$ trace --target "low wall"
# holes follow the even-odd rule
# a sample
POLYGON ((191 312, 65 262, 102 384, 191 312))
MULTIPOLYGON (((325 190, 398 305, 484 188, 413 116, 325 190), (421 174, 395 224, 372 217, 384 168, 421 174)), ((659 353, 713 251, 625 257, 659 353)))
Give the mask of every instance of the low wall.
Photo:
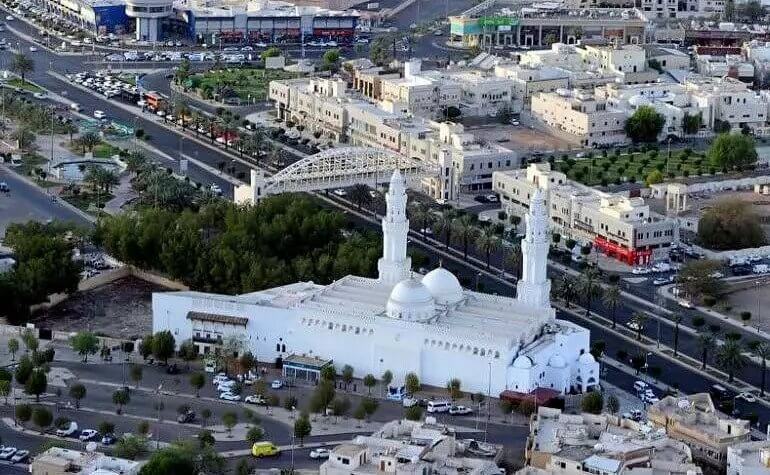
MULTIPOLYGON (((35 336, 39 337, 39 329, 32 324, 28 326, 17 326, 5 324, 0 324, 0 335, 9 336, 15 336, 21 339, 21 335, 28 329, 32 329, 35 336)), ((102 336, 98 336, 100 343, 112 348, 120 346, 124 342, 134 342, 134 340, 126 340, 110 337, 102 336)), ((52 331, 51 334, 51 341, 64 342, 68 342, 71 336, 74 335, 74 332, 52 331)), ((45 342, 49 340, 41 340, 45 342)))
POLYGON ((756 248, 751 248, 735 250, 717 251, 713 251, 693 244, 692 248, 702 251, 706 258, 716 260, 728 261, 734 258, 745 258, 754 255, 765 256, 770 255, 770 246, 764 246, 756 248))

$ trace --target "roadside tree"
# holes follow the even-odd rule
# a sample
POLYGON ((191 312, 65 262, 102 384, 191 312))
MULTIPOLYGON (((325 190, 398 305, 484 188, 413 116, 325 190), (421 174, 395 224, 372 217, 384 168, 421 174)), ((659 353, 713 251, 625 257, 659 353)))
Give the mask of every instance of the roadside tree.
POLYGON ((75 401, 75 405, 76 409, 80 409, 80 401, 86 397, 87 391, 86 387, 82 384, 76 383, 69 387, 69 394, 71 398, 75 401))

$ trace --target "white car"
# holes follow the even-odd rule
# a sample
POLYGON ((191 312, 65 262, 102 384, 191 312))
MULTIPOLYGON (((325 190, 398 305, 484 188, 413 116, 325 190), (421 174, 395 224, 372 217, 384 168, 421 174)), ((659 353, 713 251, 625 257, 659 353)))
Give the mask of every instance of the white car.
POLYGON ((222 381, 226 381, 230 379, 229 378, 225 373, 219 373, 214 376, 213 380, 215 384, 222 381))
POLYGON ((68 437, 74 435, 78 430, 78 424, 75 422, 70 422, 68 426, 64 428, 58 429, 56 430, 55 434, 60 437, 68 437))
POLYGON ((416 398, 411 397, 407 396, 402 399, 402 406, 405 407, 412 407, 418 404, 420 401, 416 398))
POLYGON ((644 275, 649 273, 650 269, 646 267, 634 267, 632 270, 632 274, 637 275, 644 275))
POLYGON ((13 21, 14 19, 14 17, 10 15, 9 15, 5 17, 6 21, 13 21))
POLYGON ((746 392, 742 392, 736 396, 736 399, 742 399, 747 402, 752 403, 756 402, 756 398, 753 394, 746 392))
POLYGON ((234 381, 224 381, 217 384, 216 385, 218 391, 223 392, 228 392, 234 387, 235 383, 234 381))
POLYGON ((14 447, 4 447, 0 452, 0 460, 9 460, 17 451, 18 450, 14 447))
POLYGON ((38 49, 34 46, 30 46, 29 49, 30 52, 36 52, 38 49))
POLYGON ((165 111, 161 110, 158 110, 156 113, 157 116, 161 117, 165 116, 165 111))
POLYGON ((97 437, 98 435, 98 431, 93 429, 85 429, 80 433, 79 438, 82 441, 88 441, 93 439, 97 437))
POLYGON ((238 395, 227 392, 225 392, 220 394, 219 398, 224 400, 231 401, 240 401, 241 399, 242 398, 238 395))
POLYGON ((93 116, 98 119, 102 119, 106 118, 106 115, 104 111, 98 110, 96 110, 93 112, 93 116))
POLYGON ((340 188, 338 189, 333 190, 333 194, 334 194, 338 196, 343 197, 347 195, 347 193, 344 189, 340 188))
POLYGON ((273 389, 281 389, 283 386, 283 384, 281 380, 274 380, 273 382, 272 380, 271 387, 273 389))
POLYGON ((310 451, 310 458, 313 459, 325 459, 329 458, 330 454, 329 450, 324 448, 317 448, 310 451))
POLYGON ((630 321, 626 323, 626 326, 632 330, 637 331, 641 330, 643 328, 635 321, 630 321))
POLYGON ((33 94, 33 97, 37 99, 44 99, 46 98, 46 94, 43 92, 37 92, 33 94))
POLYGON ((245 397, 244 402, 252 404, 264 405, 266 402, 264 398, 260 395, 250 395, 250 396, 245 397))
POLYGON ((15 452, 15 453, 10 459, 12 463, 19 463, 25 461, 29 456, 30 452, 27 450, 20 450, 15 452))
POLYGON ((657 396, 653 396, 651 397, 647 397, 643 398, 643 402, 644 402, 647 404, 652 405, 657 403, 660 402, 659 398, 655 397, 657 396))
POLYGON ((454 406, 450 407, 449 412, 449 414, 454 415, 467 415, 473 413, 472 409, 462 405, 457 405, 459 406, 454 406))
POLYGON ((681 306, 685 308, 691 309, 695 307, 693 305, 690 301, 684 300, 678 300, 677 303, 681 306))

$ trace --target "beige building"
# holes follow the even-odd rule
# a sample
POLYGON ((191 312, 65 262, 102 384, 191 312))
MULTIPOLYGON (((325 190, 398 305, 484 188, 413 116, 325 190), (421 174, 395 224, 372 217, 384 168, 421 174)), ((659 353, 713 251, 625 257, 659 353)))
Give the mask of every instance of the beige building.
POLYGON ((599 415, 587 414, 565 414, 559 409, 540 407, 530 422, 530 433, 525 448, 525 466, 516 475, 584 475, 588 473, 599 475, 624 474, 691 475, 702 474, 701 469, 693 463, 690 449, 684 444, 654 431, 642 431, 643 426, 633 421, 606 414, 599 415))
POLYGON ((728 448, 732 446, 750 441, 751 435, 749 421, 729 418, 716 410, 710 397, 706 392, 682 397, 669 396, 648 408, 648 419, 653 425, 664 429, 669 437, 684 442, 691 448, 694 460, 700 464, 705 464, 723 471, 727 468, 728 448))
POLYGON ((551 170, 549 163, 539 163, 522 170, 493 173, 493 190, 499 194, 503 208, 508 214, 523 217, 529 208, 529 201, 538 187, 545 192, 551 221, 551 229, 566 238, 571 238, 584 243, 592 243, 594 248, 631 265, 644 264, 667 257, 670 246, 675 239, 675 221, 666 217, 652 213, 642 198, 631 198, 618 194, 606 193, 568 180, 565 174, 551 170))
POLYGON ((30 467, 30 474, 35 475, 138 475, 141 466, 139 462, 107 456, 97 452, 83 452, 75 450, 53 447, 34 457, 30 467))
POLYGON ((717 120, 729 124, 732 130, 739 130, 744 127, 763 127, 767 122, 768 104, 764 98, 745 84, 734 78, 695 78, 688 80, 685 84, 687 90, 690 94, 694 103, 702 110, 711 113, 703 115, 708 127, 713 128, 717 120))
POLYGON ((385 79, 391 80, 400 78, 399 72, 379 67, 374 68, 364 69, 354 71, 353 80, 353 88, 369 100, 378 101, 382 99, 382 80, 385 79))
POLYGON ((627 115, 625 111, 616 109, 608 105, 606 101, 596 97, 590 90, 566 89, 560 89, 553 93, 538 93, 532 97, 531 108, 532 114, 549 126, 568 135, 582 146, 589 147, 627 143, 628 139, 624 129, 627 115))

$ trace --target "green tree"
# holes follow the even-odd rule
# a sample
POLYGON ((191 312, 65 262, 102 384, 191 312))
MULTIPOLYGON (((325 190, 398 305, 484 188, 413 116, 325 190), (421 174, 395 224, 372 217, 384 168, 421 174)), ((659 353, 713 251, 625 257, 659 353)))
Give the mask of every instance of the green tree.
POLYGON ((730 134, 721 134, 716 137, 706 153, 706 157, 710 165, 717 168, 726 168, 730 169, 756 163, 758 156, 756 151, 754 139, 750 136, 738 133, 730 134))
POLYGON ((323 64, 323 68, 334 71, 339 70, 340 52, 338 49, 330 49, 325 52, 322 57, 323 64))
POLYGON ((251 426, 247 432, 246 439, 251 445, 264 439, 264 432, 262 428, 258 426, 251 426))
POLYGON ((599 282, 599 277, 598 273, 595 269, 589 268, 584 271, 580 276, 578 280, 578 292, 583 298, 586 310, 585 315, 589 316, 593 301, 597 298, 601 296, 603 290, 599 282))
POLYGON ((692 300, 696 301, 706 294, 715 297, 723 293, 724 285, 720 279, 715 278, 715 273, 722 268, 722 264, 716 261, 706 259, 698 260, 690 261, 683 266, 678 274, 676 279, 677 283, 680 287, 692 300))
POLYGON ((349 412, 351 405, 349 398, 335 398, 332 403, 332 411, 333 415, 337 417, 344 416, 349 412))
POLYGON ((622 301, 622 295, 619 286, 615 284, 608 287, 604 292, 602 299, 603 304, 610 310, 610 312, 612 323, 613 330, 616 326, 616 312, 618 308, 622 301))
POLYGON ((27 422, 31 419, 32 415, 32 407, 28 404, 18 404, 15 409, 15 416, 17 420, 23 423, 27 422))
POLYGON ((368 395, 371 395, 371 392, 372 388, 376 386, 377 382, 376 378, 372 374, 368 374, 364 377, 363 382, 364 386, 366 387, 368 391, 368 395))
POLYGON ((373 199, 369 192, 370 192, 369 188, 365 185, 361 184, 355 184, 349 191, 349 199, 354 203, 355 203, 359 211, 361 210, 363 206, 367 206, 371 203, 373 199))
POLYGON ((7 405, 8 403, 8 397, 11 395, 12 385, 10 380, 6 380, 2 379, 4 380, 0 380, 0 394, 4 399, 4 404, 7 405))
POLYGON ((38 406, 33 409, 32 416, 32 422, 39 428, 41 435, 46 428, 50 426, 53 420, 53 415, 47 408, 38 406))
POLYGON ((727 339, 718 350, 716 356, 717 364, 728 373, 728 382, 733 382, 735 374, 744 368, 746 364, 746 360, 743 354, 743 349, 741 345, 737 340, 731 339, 727 339))
POLYGON ((479 251, 485 255, 485 259, 487 270, 490 270, 490 262, 491 254, 500 246, 500 239, 495 232, 495 228, 488 226, 483 228, 476 238, 476 245, 479 251))
POLYGON ((203 430, 198 433, 197 437, 200 447, 210 446, 214 445, 216 441, 211 431, 207 430, 203 430))
POLYGON ((713 332, 699 332, 698 337, 698 343, 701 350, 701 369, 706 369, 707 362, 708 358, 708 354, 709 350, 713 347, 716 341, 716 338, 713 332))
POLYGON ((627 119, 625 126, 625 133, 635 142, 652 142, 656 141, 658 136, 662 130, 665 123, 665 117, 657 112, 650 106, 639 106, 632 116, 627 119))
POLYGON ((683 117, 682 122, 683 129, 686 134, 694 134, 698 132, 703 125, 702 118, 702 112, 695 115, 691 115, 686 112, 683 117))
POLYGON ((605 404, 607 411, 613 414, 617 414, 620 408, 620 404, 618 398, 612 393, 607 399, 605 404))
POLYGON ((421 384, 418 376, 413 372, 409 372, 405 377, 405 388, 408 393, 413 395, 419 392, 421 388, 421 384))
POLYGON ((310 435, 312 428, 309 418, 309 415, 303 411, 300 415, 295 421, 294 426, 294 435, 300 442, 301 447, 305 438, 310 435))
POLYGON ((749 203, 738 199, 725 199, 719 201, 705 210, 698 223, 698 241, 707 247, 716 250, 740 249, 765 246, 767 240, 758 215, 752 211, 749 203))
POLYGON ((346 391, 351 381, 352 383, 354 371, 353 367, 349 365, 345 365, 342 370, 342 379, 345 385, 345 386, 346 391))
POLYGON ((663 182, 664 178, 663 174, 660 170, 654 169, 646 176, 645 182, 648 187, 654 184, 657 184, 663 182))
POLYGON ((69 396, 75 401, 75 405, 76 409, 80 409, 80 401, 85 398, 87 394, 87 390, 84 384, 76 383, 69 387, 69 396))
POLYGON ((422 419, 422 415, 423 413, 422 408, 417 405, 415 405, 405 409, 404 413, 404 417, 408 420, 414 421, 418 421, 422 419))
POLYGON ((646 325, 648 318, 646 314, 641 312, 635 312, 632 316, 630 320, 631 326, 636 333, 636 337, 637 341, 641 341, 641 336, 644 329, 646 325))
POLYGON ((271 47, 267 49, 261 54, 262 58, 275 57, 279 56, 282 54, 281 50, 277 47, 271 47))
POLYGON ((83 361, 87 362, 88 355, 96 354, 99 347, 99 340, 97 336, 90 332, 86 331, 81 331, 70 337, 70 344, 73 350, 81 356, 83 357, 83 361))
POLYGON ((10 69, 21 77, 22 82, 26 82, 26 75, 34 71, 35 68, 34 61, 22 53, 16 53, 13 57, 10 69))
POLYGON ((460 379, 456 378, 451 378, 447 383, 446 388, 449 395, 452 400, 460 399, 462 396, 461 387, 461 383, 460 379))
POLYGON ((122 411, 122 407, 130 402, 130 396, 128 391, 124 389, 114 391, 112 395, 112 399, 113 403, 117 406, 116 411, 119 415, 122 411))
POLYGON ((148 357, 152 355, 153 351, 153 335, 149 334, 143 337, 139 345, 138 350, 140 354, 146 362, 148 357))
POLYGON ((12 361, 15 361, 15 356, 16 354, 19 350, 19 342, 16 338, 10 337, 12 338, 9 338, 7 343, 8 351, 11 353, 12 357, 12 361))
POLYGON ((228 411, 222 415, 222 422, 226 429, 230 435, 232 430, 235 425, 236 425, 238 421, 238 417, 236 413, 231 411, 228 411))
POLYGON ((383 390, 388 390, 387 389, 392 382, 393 380, 393 374, 390 370, 386 370, 382 375, 380 378, 381 383, 383 388, 383 390))
POLYGON ((198 352, 196 347, 191 340, 186 340, 181 343, 179 348, 178 355, 186 364, 186 369, 189 370, 190 366, 190 362, 195 361, 198 356, 198 352))
POLYGON ((26 382, 24 386, 25 393, 31 395, 35 396, 36 401, 39 401, 39 396, 47 390, 47 377, 45 371, 40 368, 35 368, 26 382))
POLYGON ((458 218, 453 221, 453 234, 460 242, 463 246, 463 257, 466 261, 467 259, 469 243, 473 241, 478 232, 478 229, 475 225, 471 216, 467 214, 465 214, 459 218, 458 218))
POLYGON ((762 341, 754 341, 749 344, 749 347, 753 354, 761 360, 761 374, 760 395, 761 397, 765 395, 766 378, 767 368, 767 361, 770 357, 770 345, 762 341))
POLYGON ((34 366, 29 356, 25 355, 20 358, 14 374, 17 383, 21 385, 25 385, 29 379, 34 369, 34 366))
POLYGON ((600 414, 604 406, 604 400, 601 392, 595 391, 583 395, 581 403, 581 407, 582 411, 594 414, 600 414))
POLYGON ((199 397, 200 388, 201 390, 205 385, 205 374, 201 372, 197 372, 190 375, 190 384, 195 390, 196 397, 199 397))
POLYGON ((193 459, 193 455, 175 446, 162 449, 153 453, 149 460, 142 467, 139 472, 139 475, 156 475, 179 474, 192 474, 197 473, 196 465, 193 459))
POLYGON ((125 435, 119 438, 113 451, 113 456, 134 460, 147 452, 147 441, 143 438, 132 435, 125 435))
POLYGON ((109 434, 113 434, 115 430, 115 424, 109 421, 104 421, 100 422, 97 428, 100 434, 105 435, 109 434))
POLYGON ((170 331, 166 330, 154 334, 152 340, 152 352, 155 357, 167 364, 169 358, 173 357, 175 349, 175 340, 170 331))
POLYGON ((136 364, 132 364, 129 371, 131 380, 134 382, 136 388, 138 389, 140 383, 143 377, 143 370, 142 366, 136 364))

